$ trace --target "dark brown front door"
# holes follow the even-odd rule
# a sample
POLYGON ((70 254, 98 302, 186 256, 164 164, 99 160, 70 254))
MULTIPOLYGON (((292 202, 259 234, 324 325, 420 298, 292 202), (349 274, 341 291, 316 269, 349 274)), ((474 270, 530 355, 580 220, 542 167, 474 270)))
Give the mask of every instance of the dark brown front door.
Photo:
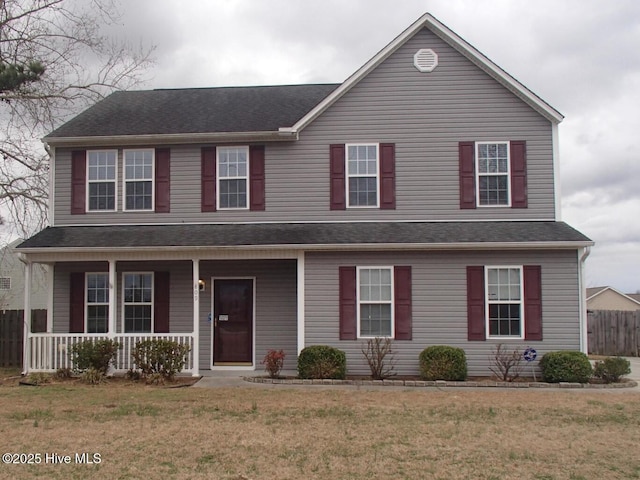
POLYGON ((253 359, 252 347, 253 343, 253 281, 249 279, 214 280, 214 339, 213 343, 214 359, 214 365, 227 364, 251 364, 253 359))

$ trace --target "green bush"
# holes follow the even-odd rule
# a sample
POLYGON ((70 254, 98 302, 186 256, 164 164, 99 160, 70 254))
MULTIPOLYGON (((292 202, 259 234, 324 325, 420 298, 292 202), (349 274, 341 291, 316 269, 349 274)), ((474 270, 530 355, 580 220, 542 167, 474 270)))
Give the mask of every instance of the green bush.
POLYGON ((72 361, 75 372, 82 372, 91 369, 101 372, 105 376, 108 371, 110 363, 115 360, 117 352, 120 347, 118 343, 112 340, 92 340, 90 339, 74 344, 71 349, 72 361))
POLYGON ((615 383, 619 382, 622 376, 627 375, 631 373, 630 362, 624 358, 620 357, 608 357, 602 361, 596 361, 593 371, 593 376, 597 378, 601 379, 607 383, 615 383))
POLYGON ((565 382, 572 382, 587 383, 592 375, 592 368, 587 356, 583 353, 578 351, 558 351, 546 353, 542 358, 539 364, 542 371, 543 381, 552 383, 565 382))
POLYGON ((449 346, 438 345, 425 348, 419 355, 421 378, 431 381, 436 380, 459 381, 464 381, 467 376, 467 366, 465 353, 463 349, 449 346))
POLYGON ((172 380, 175 375, 183 370, 186 361, 186 357, 190 350, 189 346, 181 344, 175 341, 160 339, 149 339, 137 342, 132 352, 132 358, 134 363, 141 371, 142 377, 156 379, 159 374, 164 380, 172 380))
POLYGON ((300 378, 307 379, 344 379, 346 375, 346 356, 344 352, 333 347, 322 345, 316 345, 304 348, 298 357, 298 374, 300 378))

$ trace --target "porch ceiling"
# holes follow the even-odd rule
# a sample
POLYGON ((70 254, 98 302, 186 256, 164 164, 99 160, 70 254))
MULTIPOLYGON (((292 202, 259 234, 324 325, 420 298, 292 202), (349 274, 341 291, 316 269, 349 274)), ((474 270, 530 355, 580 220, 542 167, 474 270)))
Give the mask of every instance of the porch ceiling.
POLYGON ((139 225, 48 227, 18 246, 17 250, 25 254, 50 252, 89 251, 115 252, 138 251, 217 249, 254 249, 259 250, 282 249, 294 250, 370 248, 374 249, 445 248, 579 248, 593 245, 591 240, 563 222, 543 221, 517 221, 512 222, 391 222, 219 224, 139 225))

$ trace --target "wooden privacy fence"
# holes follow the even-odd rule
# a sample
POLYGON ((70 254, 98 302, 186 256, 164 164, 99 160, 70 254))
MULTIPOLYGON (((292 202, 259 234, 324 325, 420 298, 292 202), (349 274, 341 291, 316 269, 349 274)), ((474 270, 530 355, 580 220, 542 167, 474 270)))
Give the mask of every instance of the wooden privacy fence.
POLYGON ((640 356, 640 310, 631 311, 592 310, 588 314, 588 353, 600 355, 640 356))
MULTIPOLYGON (((0 367, 22 367, 23 342, 24 326, 23 328, 24 310, 6 310, 0 312, 0 367)), ((46 325, 47 311, 43 309, 32 310, 32 332, 42 332, 46 331, 46 325)))

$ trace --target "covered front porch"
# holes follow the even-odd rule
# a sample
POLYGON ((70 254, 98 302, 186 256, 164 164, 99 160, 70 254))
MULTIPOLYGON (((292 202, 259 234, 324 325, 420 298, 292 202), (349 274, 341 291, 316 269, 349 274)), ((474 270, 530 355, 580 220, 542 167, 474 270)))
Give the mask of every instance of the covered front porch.
POLYGON ((70 353, 74 344, 87 340, 112 339, 121 346, 113 366, 116 373, 134 368, 131 353, 137 342, 151 338, 171 340, 189 346, 189 352, 183 372, 197 376, 207 372, 261 370, 260 362, 269 349, 284 349, 293 370, 296 356, 304 345, 304 252, 291 250, 227 249, 151 249, 130 248, 115 252, 97 251, 42 251, 23 254, 25 265, 25 311, 30 312, 30 283, 34 264, 47 265, 49 290, 46 333, 32 333, 29 315, 25 320, 24 372, 53 372, 61 368, 73 368, 70 353))

